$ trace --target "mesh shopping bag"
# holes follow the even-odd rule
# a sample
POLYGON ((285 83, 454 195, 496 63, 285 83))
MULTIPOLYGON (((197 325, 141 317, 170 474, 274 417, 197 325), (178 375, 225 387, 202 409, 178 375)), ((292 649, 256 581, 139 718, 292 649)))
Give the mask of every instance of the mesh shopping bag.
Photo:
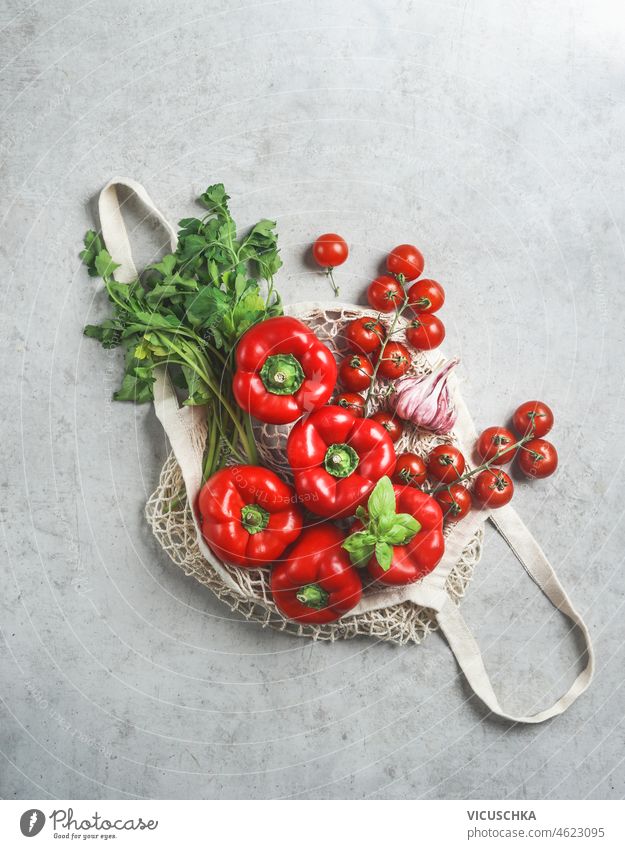
MULTIPOLYGON (((193 509, 202 484, 202 462, 207 428, 205 407, 181 406, 169 376, 161 366, 154 387, 154 407, 172 448, 162 469, 158 485, 146 504, 146 517, 157 540, 173 562, 215 594, 229 608, 262 625, 318 640, 348 639, 361 635, 399 644, 418 643, 436 627, 443 632, 470 686, 492 712, 514 722, 538 723, 562 713, 587 689, 593 676, 594 660, 590 636, 584 621, 573 606, 541 548, 513 508, 508 505, 493 512, 474 508, 464 520, 445 528, 445 555, 435 570, 416 583, 400 587, 368 588, 357 607, 333 624, 305 625, 284 619, 271 599, 268 569, 241 569, 222 563, 205 544, 193 509), (581 632, 584 642, 585 665, 568 690, 552 705, 531 715, 517 716, 507 713, 498 701, 478 645, 460 613, 460 604, 481 555, 486 521, 496 528, 530 577, 549 600, 581 632)), ((116 188, 131 189, 150 215, 164 226, 174 251, 177 243, 176 231, 156 208, 143 187, 134 181, 115 179, 102 190, 99 202, 102 235, 111 255, 120 266, 115 273, 119 282, 130 282, 137 277, 116 188)), ((353 305, 340 304, 300 303, 285 307, 285 312, 302 320, 340 357, 343 348, 344 326, 356 317, 375 314, 353 305)), ((452 385, 459 417, 452 432, 442 438, 408 424, 396 448, 426 457, 435 445, 451 441, 469 458, 477 433, 456 384, 452 385)), ((290 473, 285 454, 287 426, 255 425, 255 434, 262 462, 288 480, 290 473)), ((431 356, 421 352, 413 358, 410 374, 417 375, 429 372, 436 365, 431 356)))

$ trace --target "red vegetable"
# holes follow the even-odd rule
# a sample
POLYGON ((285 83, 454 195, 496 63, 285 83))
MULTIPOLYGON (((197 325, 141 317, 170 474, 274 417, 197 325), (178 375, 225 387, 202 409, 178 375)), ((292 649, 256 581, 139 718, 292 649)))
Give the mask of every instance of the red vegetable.
POLYGON ((513 482, 507 473, 500 469, 493 467, 479 473, 475 480, 474 491, 475 499, 485 507, 494 508, 502 507, 512 499, 514 488, 513 482))
POLYGON ((336 363, 329 349, 300 321, 292 317, 283 316, 268 319, 248 329, 239 342, 236 353, 236 371, 233 381, 233 392, 236 401, 241 408, 263 422, 281 424, 292 422, 326 403, 333 392, 337 376, 336 363))
POLYGON ((428 474, 437 480, 446 483, 454 483, 464 472, 466 463, 464 457, 458 448, 452 445, 444 444, 435 447, 430 453, 427 465, 428 474))
POLYGON ((422 274, 424 266, 424 259, 421 253, 415 246, 407 244, 402 244, 393 249, 387 258, 387 269, 390 273, 398 276, 401 275, 406 281, 410 281, 414 280, 422 274))
POLYGON ((358 506, 366 500, 378 479, 392 471, 396 459, 392 441, 383 426, 368 419, 355 418, 351 413, 336 406, 327 406, 313 413, 296 424, 291 431, 287 443, 287 456, 294 473, 295 488, 301 500, 311 512, 330 518, 342 518, 353 514, 358 506))
POLYGON ((352 533, 344 544, 354 563, 362 564, 366 562, 369 574, 376 580, 386 584, 399 585, 411 583, 424 577, 438 565, 444 553, 443 520, 441 508, 433 498, 420 490, 409 486, 392 486, 388 478, 382 478, 368 500, 367 509, 359 508, 356 521, 352 527, 352 533))
POLYGON ((427 475, 426 465, 422 458, 415 454, 406 452, 398 457, 394 472, 391 479, 394 484, 401 485, 419 486, 425 483, 427 475))
POLYGON ((406 339, 413 347, 419 350, 430 350, 439 346, 445 338, 445 330, 444 325, 440 319, 434 315, 423 313, 412 320, 406 330, 406 339))
POLYGON ((378 374, 383 377, 389 379, 395 379, 404 375, 410 367, 411 361, 410 351, 401 343, 392 341, 386 344, 378 369, 378 374))
POLYGON ((556 448, 552 443, 544 439, 534 439, 524 444, 520 450, 518 456, 520 469, 527 477, 534 478, 544 478, 549 476, 555 472, 558 464, 558 457, 556 448))
POLYGON ((227 467, 215 473, 203 486, 198 497, 198 508, 202 533, 207 543, 215 554, 224 561, 242 567, 252 567, 265 566, 280 557, 286 548, 299 537, 302 525, 302 518, 293 489, 277 477, 273 472, 261 467, 240 465, 227 467))
POLYGON ((318 265, 325 268, 330 269, 341 265, 348 259, 349 251, 346 241, 340 235, 332 233, 328 233, 322 235, 317 238, 313 246, 313 256, 318 265))
POLYGON ((513 427, 520 436, 524 436, 530 434, 537 438, 543 437, 552 429, 554 421, 553 413, 549 406, 543 402, 539 401, 528 401, 518 407, 513 416, 513 427))
POLYGON ((392 312, 402 303, 405 297, 404 287, 394 278, 387 276, 381 276, 374 279, 369 286, 367 292, 367 297, 369 305, 374 309, 380 312, 392 312))
POLYGON ((426 278, 422 278, 413 284, 408 291, 408 302, 410 307, 416 312, 420 314, 425 313, 436 313, 443 305, 445 300, 445 296, 443 288, 438 282, 426 278))
POLYGON ((339 295, 339 289, 334 279, 333 272, 333 268, 342 264, 347 260, 349 254, 349 250, 346 242, 340 235, 332 233, 327 233, 318 237, 313 246, 313 256, 316 262, 322 267, 324 267, 331 283, 335 296, 339 295))
POLYGON ((452 484, 449 488, 439 492, 435 496, 436 500, 442 508, 444 520, 453 522, 459 521, 468 514, 472 506, 472 500, 471 495, 467 489, 460 484, 452 484))
POLYGON ((370 416, 370 420, 377 422, 382 425, 387 432, 394 443, 399 440, 403 432, 403 426, 399 419, 391 413, 383 411, 380 411, 370 416))
POLYGON ((490 461, 495 460, 498 465, 502 465, 510 462, 518 449, 507 451, 506 447, 510 445, 514 445, 517 441, 513 433, 509 430, 503 427, 489 427, 482 432, 477 442, 477 453, 483 461, 490 461))
POLYGON ((357 417, 363 417, 365 409, 365 400, 360 394, 349 392, 338 394, 334 402, 335 405, 347 410, 357 417))
POLYGON ((341 362, 339 369, 339 374, 340 380, 344 388, 350 391, 358 392, 369 388, 373 371, 373 367, 370 361, 365 355, 354 352, 349 352, 341 362))
POLYGON ((351 321, 347 326, 345 335, 353 348, 366 354, 371 353, 379 349, 386 334, 384 326, 373 318, 369 317, 363 317, 351 321))
POLYGON ((341 546, 346 536, 339 529, 327 522, 306 529, 284 559, 274 567, 271 576, 271 591, 277 607, 287 618, 304 623, 328 623, 338 619, 358 604, 362 593, 362 584, 359 574, 352 566, 348 555, 341 546))

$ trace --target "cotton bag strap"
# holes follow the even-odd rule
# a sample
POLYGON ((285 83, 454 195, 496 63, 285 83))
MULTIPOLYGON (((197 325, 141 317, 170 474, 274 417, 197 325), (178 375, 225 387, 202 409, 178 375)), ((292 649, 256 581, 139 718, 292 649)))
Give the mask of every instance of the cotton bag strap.
MULTIPOLYGON (((403 589, 401 601, 411 600, 434 610, 438 622, 470 686, 492 712, 514 722, 539 723, 564 712, 589 686, 594 672, 594 658, 589 631, 559 582, 553 569, 535 539, 513 509, 507 505, 494 514, 487 511, 476 511, 472 518, 458 524, 446 542, 447 554, 444 563, 422 582, 403 589), (550 707, 533 714, 517 716, 506 712, 500 704, 493 688, 478 645, 457 607, 445 592, 445 582, 455 557, 485 519, 489 519, 508 544, 529 575, 540 588, 551 603, 578 627, 585 641, 586 665, 566 693, 550 707)), ((202 450, 194 438, 198 417, 206 414, 204 409, 193 407, 180 407, 174 388, 164 369, 158 369, 154 390, 155 411, 165 430, 181 470, 187 491, 192 500, 197 494, 201 484, 202 450)), ((177 244, 177 234, 140 184, 130 179, 114 179, 107 184, 100 194, 99 211, 103 237, 110 254, 120 266, 115 272, 119 282, 131 282, 137 276, 117 191, 119 186, 131 190, 168 233, 173 251, 177 244)), ((462 447, 467 447, 476 430, 465 405, 459 397, 459 425, 462 447)), ((205 545, 194 515, 194 520, 201 550, 227 584, 238 592, 238 587, 205 545)), ((369 604, 382 606, 382 602, 372 599, 369 604)), ((390 602, 385 593, 385 606, 390 602)))

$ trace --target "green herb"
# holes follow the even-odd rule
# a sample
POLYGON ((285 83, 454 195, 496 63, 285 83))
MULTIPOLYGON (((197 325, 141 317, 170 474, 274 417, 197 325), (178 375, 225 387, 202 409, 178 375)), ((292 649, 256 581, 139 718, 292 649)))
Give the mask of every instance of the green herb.
POLYGON ((176 250, 148 268, 142 278, 125 285, 115 280, 116 264, 107 251, 100 236, 93 231, 86 233, 81 258, 91 276, 103 278, 108 296, 113 306, 113 315, 98 324, 85 327, 85 335, 99 340, 105 348, 123 347, 125 354, 125 373, 114 399, 139 403, 153 400, 154 368, 166 365, 176 385, 183 390, 187 405, 209 405, 207 446, 204 467, 205 478, 225 464, 229 456, 250 463, 258 462, 249 417, 238 408, 232 397, 233 351, 241 335, 254 324, 269 317, 282 314, 281 301, 273 287, 273 276, 281 266, 274 221, 262 220, 245 236, 239 239, 223 185, 217 184, 208 188, 198 200, 208 211, 203 218, 188 218, 179 222, 178 244, 176 250))
POLYGON ((385 476, 379 480, 369 497, 366 510, 362 507, 357 508, 356 515, 363 525, 363 530, 356 531, 347 538, 342 546, 349 554, 353 565, 364 566, 374 555, 381 568, 386 572, 390 568, 393 556, 393 546, 407 544, 421 529, 420 523, 410 514, 396 513, 396 502, 392 482, 385 476))

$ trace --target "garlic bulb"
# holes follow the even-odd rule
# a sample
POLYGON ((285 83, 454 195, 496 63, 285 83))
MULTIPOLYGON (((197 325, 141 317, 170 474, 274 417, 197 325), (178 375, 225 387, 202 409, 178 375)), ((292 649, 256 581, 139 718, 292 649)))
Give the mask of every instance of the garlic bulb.
POLYGON ((458 357, 452 359, 431 373, 417 377, 404 377, 395 383, 394 392, 389 399, 390 405, 399 417, 416 425, 437 434, 448 434, 456 422, 457 412, 448 385, 448 380, 451 370, 460 362, 458 357))

